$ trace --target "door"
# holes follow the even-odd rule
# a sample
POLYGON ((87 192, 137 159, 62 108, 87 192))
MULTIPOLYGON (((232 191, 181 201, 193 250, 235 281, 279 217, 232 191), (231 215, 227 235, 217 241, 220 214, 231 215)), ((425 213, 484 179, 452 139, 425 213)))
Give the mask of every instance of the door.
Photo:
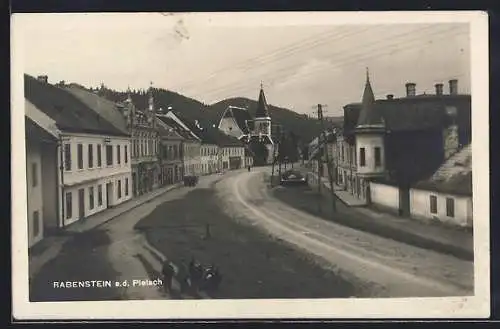
POLYGON ((400 196, 399 205, 399 215, 405 217, 409 216, 410 212, 410 203, 409 188, 401 187, 399 189, 399 198, 400 196))
POLYGON ((112 200, 113 186, 112 182, 110 182, 106 184, 106 202, 107 208, 110 208, 112 205, 112 200))
POLYGON ((79 213, 79 219, 83 219, 85 216, 85 198, 84 189, 79 189, 78 191, 78 195, 79 213))

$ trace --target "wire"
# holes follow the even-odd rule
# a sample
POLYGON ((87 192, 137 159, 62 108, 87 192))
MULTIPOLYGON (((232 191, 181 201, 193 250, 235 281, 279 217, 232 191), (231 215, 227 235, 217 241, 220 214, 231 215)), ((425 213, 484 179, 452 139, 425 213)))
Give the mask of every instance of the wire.
MULTIPOLYGON (((273 58, 279 55, 284 55, 288 53, 292 50, 303 48, 299 45, 306 46, 310 46, 315 44, 319 41, 324 40, 329 40, 330 37, 338 34, 338 31, 332 31, 326 34, 321 33, 319 38, 313 39, 309 37, 301 40, 301 41, 293 43, 287 46, 277 48, 271 52, 267 52, 258 56, 237 63, 228 67, 222 68, 217 70, 210 73, 208 78, 202 82, 207 82, 215 77, 222 72, 234 70, 234 69, 247 68, 250 66, 255 64, 255 62, 269 57, 273 58)), ((196 85, 201 82, 197 78, 192 80, 186 83, 182 84, 177 88, 182 89, 196 85)), ((356 34, 360 32, 355 33, 350 34, 356 34)))
MULTIPOLYGON (((371 43, 360 45, 359 49, 360 48, 361 48, 365 49, 367 45, 374 44, 379 44, 381 40, 380 40, 376 40, 376 41, 371 43)), ((295 64, 281 69, 279 70, 280 72, 284 70, 291 69, 295 68, 295 64)), ((406 38, 407 41, 407 38, 408 32, 404 32, 404 33, 394 36, 395 37, 399 37, 401 36, 406 38)), ((420 28, 419 31, 421 31, 429 29, 434 28, 434 26, 430 26, 426 28, 420 28)), ((341 55, 345 53, 345 52, 341 50, 335 54, 339 54, 341 55)), ((435 31, 435 34, 437 34, 445 32, 446 31, 435 31)), ((386 37, 382 39, 383 40, 387 40, 387 35, 386 37)), ((215 88, 218 90, 222 89, 219 87, 220 88, 215 88)), ((243 73, 247 72, 247 70, 245 70, 243 73)), ((418 39, 423 38, 421 37, 420 37, 416 39, 418 39)), ((279 58, 280 61, 283 58, 279 58)), ((428 37, 429 36, 424 36, 424 37, 428 37)), ((309 50, 311 50, 310 47, 309 50)), ((272 72, 275 73, 277 72, 272 72)), ((211 91, 210 89, 209 92, 211 91)))
MULTIPOLYGON (((349 64, 356 63, 362 60, 373 58, 376 56, 392 55, 399 52, 410 50, 415 48, 415 46, 421 47, 421 43, 417 44, 412 47, 407 46, 404 48, 401 47, 399 41, 385 47, 394 47, 399 48, 387 52, 387 51, 376 53, 372 52, 367 56, 365 55, 360 57, 349 55, 348 60, 340 61, 336 61, 338 64, 333 67, 335 68, 348 65, 349 64)), ((216 88, 211 89, 204 93, 205 96, 210 96, 224 92, 229 91, 237 91, 250 90, 249 87, 246 87, 247 82, 236 84, 236 86, 240 86, 235 88, 233 83, 232 88, 227 89, 227 86, 216 88)), ((294 78, 306 77, 315 74, 320 71, 325 71, 321 68, 304 74, 295 75, 294 78)), ((442 30, 438 32, 433 34, 440 34, 441 38, 435 39, 436 40, 443 38, 448 37, 448 35, 444 34, 442 30)), ((279 72, 288 73, 286 69, 283 69, 273 72, 274 75, 279 72)), ((415 38, 409 40, 413 42, 421 40, 423 38, 415 38)), ((283 75, 279 75, 278 77, 274 77, 273 81, 283 77, 283 75)), ((465 33, 458 34, 454 33, 455 37, 465 33)), ((406 38, 407 43, 409 38, 406 38)), ((371 43, 375 45, 378 43, 371 43)), ((429 35, 426 36, 428 39, 429 35)))

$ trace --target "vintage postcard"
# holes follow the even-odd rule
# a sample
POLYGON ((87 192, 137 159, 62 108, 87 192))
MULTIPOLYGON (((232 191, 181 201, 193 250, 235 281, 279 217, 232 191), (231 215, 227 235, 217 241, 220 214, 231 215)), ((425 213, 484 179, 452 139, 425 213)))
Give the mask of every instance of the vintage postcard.
POLYGON ((482 12, 319 12, 261 13, 143 13, 13 14, 12 19, 12 239, 13 316, 19 320, 120 319, 167 319, 488 318, 490 310, 488 83, 488 16, 482 12))

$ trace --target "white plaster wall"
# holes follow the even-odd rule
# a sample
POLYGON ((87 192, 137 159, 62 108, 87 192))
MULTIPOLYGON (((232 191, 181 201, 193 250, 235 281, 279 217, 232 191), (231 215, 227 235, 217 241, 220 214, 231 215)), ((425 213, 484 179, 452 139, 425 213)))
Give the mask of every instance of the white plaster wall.
POLYGON ((388 185, 370 182, 370 190, 371 200, 374 204, 394 209, 399 209, 399 189, 396 187, 388 185))
MULTIPOLYGON (((88 181, 100 179, 114 175, 131 173, 131 147, 130 138, 99 135, 85 135, 87 134, 69 135, 65 134, 62 138, 64 144, 71 144, 71 171, 64 170, 63 179, 65 185, 70 185, 81 184, 88 181), (82 143, 83 149, 83 169, 78 169, 77 145, 82 143), (111 144, 113 153, 113 164, 109 166, 106 163, 106 146, 111 144), (88 145, 93 144, 93 168, 88 168, 88 145), (97 145, 101 145, 101 167, 98 167, 97 145), (119 165, 117 162, 117 145, 120 145, 120 154, 121 160, 119 165), (127 162, 125 162, 125 146, 127 146, 127 162), (105 138, 109 138, 110 142, 105 144, 105 138)), ((64 160, 64 152, 63 157, 64 160)))
POLYGON ((232 118, 223 118, 219 124, 219 129, 225 133, 232 136, 237 138, 242 137, 243 133, 236 123, 234 119, 232 118))
POLYGON ((72 210, 71 217, 67 217, 66 200, 64 200, 65 215, 63 219, 64 227, 79 220, 79 200, 78 194, 80 189, 84 189, 84 218, 91 216, 107 209, 107 202, 106 183, 112 183, 112 188, 110 206, 115 206, 131 199, 132 195, 132 180, 131 173, 122 173, 116 175, 99 179, 95 181, 85 183, 65 188, 64 193, 64 198, 66 198, 66 193, 71 192, 72 204, 72 210), (90 203, 89 188, 94 187, 94 206, 92 210, 90 207, 90 203), (102 186, 102 204, 99 206, 98 199, 98 186, 102 186), (121 198, 118 197, 118 181, 121 180, 121 198), (128 181, 128 195, 125 195, 127 179, 128 181))
POLYGON ((218 147, 217 145, 209 144, 205 144, 201 146, 201 173, 204 174, 209 174, 210 172, 210 168, 212 168, 212 171, 216 171, 218 168, 218 147))
POLYGON ((385 169, 385 158, 384 141, 383 136, 367 134, 356 135, 356 154, 357 170, 359 174, 383 173, 385 169), (375 164, 375 147, 380 147, 381 151, 381 165, 376 167, 375 164), (365 166, 360 166, 360 149, 365 147, 365 166))
POLYGON ((26 162, 26 180, 27 188, 28 234, 28 245, 31 247, 40 241, 43 237, 43 200, 42 195, 43 187, 42 189, 41 160, 40 148, 35 144, 27 143, 26 162), (39 231, 37 235, 34 234, 33 227, 33 213, 38 210, 39 222, 39 231), (37 186, 33 187, 33 181, 32 164, 36 165, 37 186))
POLYGON ((417 218, 421 218, 430 219, 434 218, 444 222, 452 223, 461 226, 472 225, 472 211, 471 213, 472 202, 470 197, 457 196, 430 191, 415 189, 410 189, 410 209, 411 215, 417 218), (453 218, 446 215, 446 198, 453 198, 455 205, 455 215, 453 218), (437 197, 437 214, 432 214, 430 210, 430 196, 433 195, 437 197))

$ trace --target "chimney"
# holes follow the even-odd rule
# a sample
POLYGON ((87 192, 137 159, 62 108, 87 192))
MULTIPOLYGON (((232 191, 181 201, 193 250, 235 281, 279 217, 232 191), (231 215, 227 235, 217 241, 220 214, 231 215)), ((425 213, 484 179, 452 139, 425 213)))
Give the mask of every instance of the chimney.
POLYGON ((451 79, 453 80, 449 80, 449 91, 450 95, 457 95, 458 93, 458 80, 456 79, 451 79))
POLYGON ((37 80, 44 83, 48 83, 48 76, 46 75, 41 75, 37 77, 37 80))
POLYGON ((386 96, 388 100, 392 100, 394 97, 394 95, 393 94, 389 94, 386 96))
POLYGON ((414 83, 406 83, 406 93, 407 97, 415 96, 416 94, 416 84, 414 83))
POLYGON ((443 85, 442 83, 438 83, 436 84, 435 85, 435 91, 436 95, 443 95, 443 85))

